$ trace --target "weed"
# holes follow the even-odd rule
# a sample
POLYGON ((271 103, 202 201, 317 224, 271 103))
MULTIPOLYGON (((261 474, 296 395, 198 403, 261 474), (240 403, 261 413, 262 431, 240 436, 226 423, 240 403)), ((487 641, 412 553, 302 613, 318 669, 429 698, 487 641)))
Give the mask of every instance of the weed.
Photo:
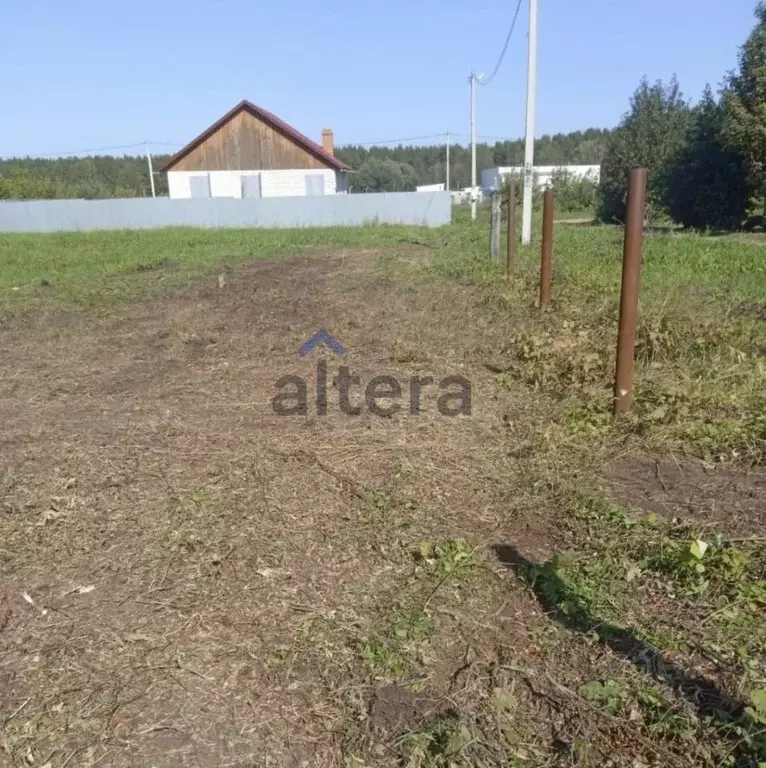
POLYGON ((700 538, 689 540, 663 540, 658 551, 645 560, 645 566, 670 577, 674 582, 683 587, 687 595, 699 595, 713 585, 719 588, 739 582, 746 573, 748 565, 748 556, 746 552, 726 544, 711 545, 700 538))
POLYGON ((376 519, 382 519, 386 517, 392 508, 392 501, 387 492, 379 488, 373 487, 369 487, 364 489, 362 494, 365 504, 369 507, 376 519))
POLYGON ((475 553, 463 539, 453 540, 449 539, 441 542, 434 543, 427 541, 421 541, 413 551, 416 564, 427 573, 435 573, 443 577, 457 577, 464 578, 470 575, 476 568, 477 562, 475 553))
POLYGON ((415 475, 415 470, 412 464, 408 458, 404 456, 398 456, 393 465, 393 474, 396 479, 403 480, 411 480, 415 475))
POLYGON ((377 677, 394 679, 403 677, 417 666, 421 655, 420 644, 428 638, 434 630, 433 620, 421 610, 396 602, 390 615, 381 629, 373 632, 362 640, 360 651, 363 662, 377 677))
POLYGON ((472 732, 468 725, 462 722, 458 716, 449 714, 435 717, 428 725, 407 735, 399 745, 400 761, 408 768, 451 768, 459 760, 461 752, 473 741, 472 732))
POLYGON ((629 692, 618 682, 613 680, 608 680, 603 682, 599 681, 590 682, 582 686, 580 690, 581 695, 587 700, 595 702, 606 711, 615 716, 620 713, 629 696, 629 692))

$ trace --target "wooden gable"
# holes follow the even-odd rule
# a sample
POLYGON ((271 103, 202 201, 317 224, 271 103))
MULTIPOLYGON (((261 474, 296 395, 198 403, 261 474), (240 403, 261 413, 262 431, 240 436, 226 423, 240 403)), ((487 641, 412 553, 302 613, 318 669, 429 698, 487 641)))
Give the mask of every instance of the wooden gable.
POLYGON ((245 110, 240 110, 201 141, 187 153, 172 164, 172 171, 276 170, 291 169, 323 169, 330 166, 309 152, 292 138, 245 110))

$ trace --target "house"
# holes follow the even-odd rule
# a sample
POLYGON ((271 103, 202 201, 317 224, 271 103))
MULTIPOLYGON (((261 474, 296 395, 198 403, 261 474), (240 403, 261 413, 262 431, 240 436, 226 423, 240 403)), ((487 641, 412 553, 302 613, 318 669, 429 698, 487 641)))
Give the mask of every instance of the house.
POLYGON ((416 192, 426 192, 445 191, 446 183, 438 183, 436 184, 430 184, 426 185, 416 186, 416 192))
MULTIPOLYGON (((554 172, 566 172, 575 180, 587 179, 599 184, 601 167, 597 165, 566 165, 562 166, 536 166, 534 170, 536 187, 549 188, 554 172)), ((494 191, 501 188, 505 179, 514 177, 520 180, 524 178, 524 166, 500 167, 481 171, 481 186, 486 194, 490 194, 494 191)))
POLYGON ((317 144, 268 111, 248 101, 244 100, 172 157, 162 170, 168 173, 169 197, 176 199, 210 197, 226 197, 230 198, 345 194, 348 190, 348 178, 351 168, 335 157, 333 132, 326 128, 322 133, 322 145, 317 144))

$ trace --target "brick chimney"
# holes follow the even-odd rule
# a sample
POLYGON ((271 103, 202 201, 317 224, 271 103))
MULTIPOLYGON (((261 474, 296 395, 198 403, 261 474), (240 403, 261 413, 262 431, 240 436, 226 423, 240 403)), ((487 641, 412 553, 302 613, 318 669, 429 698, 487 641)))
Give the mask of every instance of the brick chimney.
POLYGON ((334 156, 334 135, 332 130, 328 128, 322 130, 322 145, 324 150, 330 154, 334 156))

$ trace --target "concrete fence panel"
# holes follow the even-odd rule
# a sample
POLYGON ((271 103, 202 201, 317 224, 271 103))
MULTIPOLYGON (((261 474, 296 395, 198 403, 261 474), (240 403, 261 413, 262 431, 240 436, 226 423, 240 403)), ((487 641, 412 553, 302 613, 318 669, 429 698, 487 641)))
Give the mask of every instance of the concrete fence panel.
POLYGON ((135 198, 92 200, 0 201, 0 232, 48 232, 162 228, 167 227, 233 228, 288 228, 342 226, 358 226, 370 223, 400 224, 435 227, 451 222, 451 200, 448 192, 403 192, 394 193, 268 198, 211 198, 203 199, 135 198))

